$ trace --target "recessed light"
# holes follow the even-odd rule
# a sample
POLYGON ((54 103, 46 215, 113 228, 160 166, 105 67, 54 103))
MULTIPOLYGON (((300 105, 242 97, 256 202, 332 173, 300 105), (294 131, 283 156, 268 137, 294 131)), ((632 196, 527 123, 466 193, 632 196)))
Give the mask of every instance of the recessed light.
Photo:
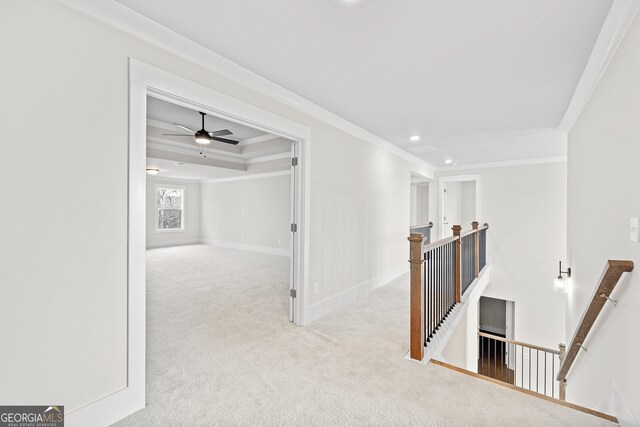
POLYGON ((447 159, 443 162, 446 164, 452 164, 453 162, 453 160, 451 159, 447 159))
POLYGON ((420 135, 413 135, 409 138, 412 142, 416 142, 420 140, 421 139, 420 135))
POLYGON ((158 174, 160 170, 157 168, 147 168, 146 171, 147 174, 153 176, 157 175, 158 174))

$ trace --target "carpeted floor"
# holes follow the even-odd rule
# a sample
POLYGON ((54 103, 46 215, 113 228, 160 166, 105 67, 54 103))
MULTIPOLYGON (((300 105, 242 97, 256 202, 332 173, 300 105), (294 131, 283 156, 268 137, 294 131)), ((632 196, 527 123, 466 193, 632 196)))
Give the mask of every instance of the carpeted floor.
POLYGON ((148 250, 147 258, 147 407, 116 424, 120 426, 233 426, 367 426, 464 425, 497 426, 607 425, 603 420, 433 365, 424 366, 404 360, 408 342, 408 281, 399 281, 378 289, 368 297, 306 327, 296 327, 287 321, 289 260, 285 258, 199 245, 148 250))

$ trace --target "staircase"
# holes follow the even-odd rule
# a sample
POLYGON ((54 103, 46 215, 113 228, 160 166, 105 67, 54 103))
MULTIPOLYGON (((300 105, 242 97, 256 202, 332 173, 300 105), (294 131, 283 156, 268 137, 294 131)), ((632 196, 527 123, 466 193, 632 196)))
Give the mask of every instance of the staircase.
MULTIPOLYGON (((477 365, 468 361, 464 366, 478 370, 474 372, 444 362, 441 354, 465 310, 465 304, 475 304, 488 280, 488 274, 483 286, 479 286, 482 278, 489 268, 487 263, 486 240, 488 225, 480 227, 478 222, 473 222, 471 230, 462 233, 460 225, 452 226, 454 236, 431 243, 420 233, 412 233, 409 238, 411 271, 410 336, 409 358, 424 364, 429 363, 468 375, 612 422, 617 423, 616 417, 566 402, 566 392, 569 373, 581 351, 587 351, 585 344, 592 328, 606 303, 617 304, 610 296, 622 275, 633 270, 633 261, 609 260, 595 290, 590 304, 585 311, 569 345, 560 344, 558 349, 551 349, 478 331, 477 365)), ((473 336, 467 330, 467 337, 473 336)))

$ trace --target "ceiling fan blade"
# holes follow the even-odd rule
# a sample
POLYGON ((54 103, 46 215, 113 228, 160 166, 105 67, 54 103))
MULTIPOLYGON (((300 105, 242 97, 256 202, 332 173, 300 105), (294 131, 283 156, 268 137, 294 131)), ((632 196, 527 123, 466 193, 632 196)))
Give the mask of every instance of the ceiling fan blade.
POLYGON ((194 137, 194 135, 192 134, 163 134, 161 135, 168 136, 185 136, 194 137))
POLYGON ((240 142, 239 141, 223 138, 212 136, 212 138, 210 139, 217 141, 234 145, 236 145, 240 142))
POLYGON ((196 130, 194 130, 185 126, 180 124, 174 123, 174 125, 181 128, 194 134, 196 133, 196 130))
POLYGON ((211 132, 208 133, 212 136, 221 136, 232 135, 233 133, 227 129, 222 129, 224 130, 220 130, 211 132))

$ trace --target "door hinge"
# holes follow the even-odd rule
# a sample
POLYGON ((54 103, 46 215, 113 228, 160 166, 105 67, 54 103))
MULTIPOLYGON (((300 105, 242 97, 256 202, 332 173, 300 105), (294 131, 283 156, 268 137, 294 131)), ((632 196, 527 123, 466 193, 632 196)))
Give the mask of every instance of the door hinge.
POLYGON ((296 157, 292 157, 291 160, 291 165, 293 166, 297 166, 298 164, 298 158, 296 157))
POLYGON ((295 298, 297 297, 297 293, 295 289, 290 289, 290 297, 295 298))
POLYGON ((293 223, 292 225, 291 223, 291 231, 293 232, 297 232, 297 224, 293 223))

